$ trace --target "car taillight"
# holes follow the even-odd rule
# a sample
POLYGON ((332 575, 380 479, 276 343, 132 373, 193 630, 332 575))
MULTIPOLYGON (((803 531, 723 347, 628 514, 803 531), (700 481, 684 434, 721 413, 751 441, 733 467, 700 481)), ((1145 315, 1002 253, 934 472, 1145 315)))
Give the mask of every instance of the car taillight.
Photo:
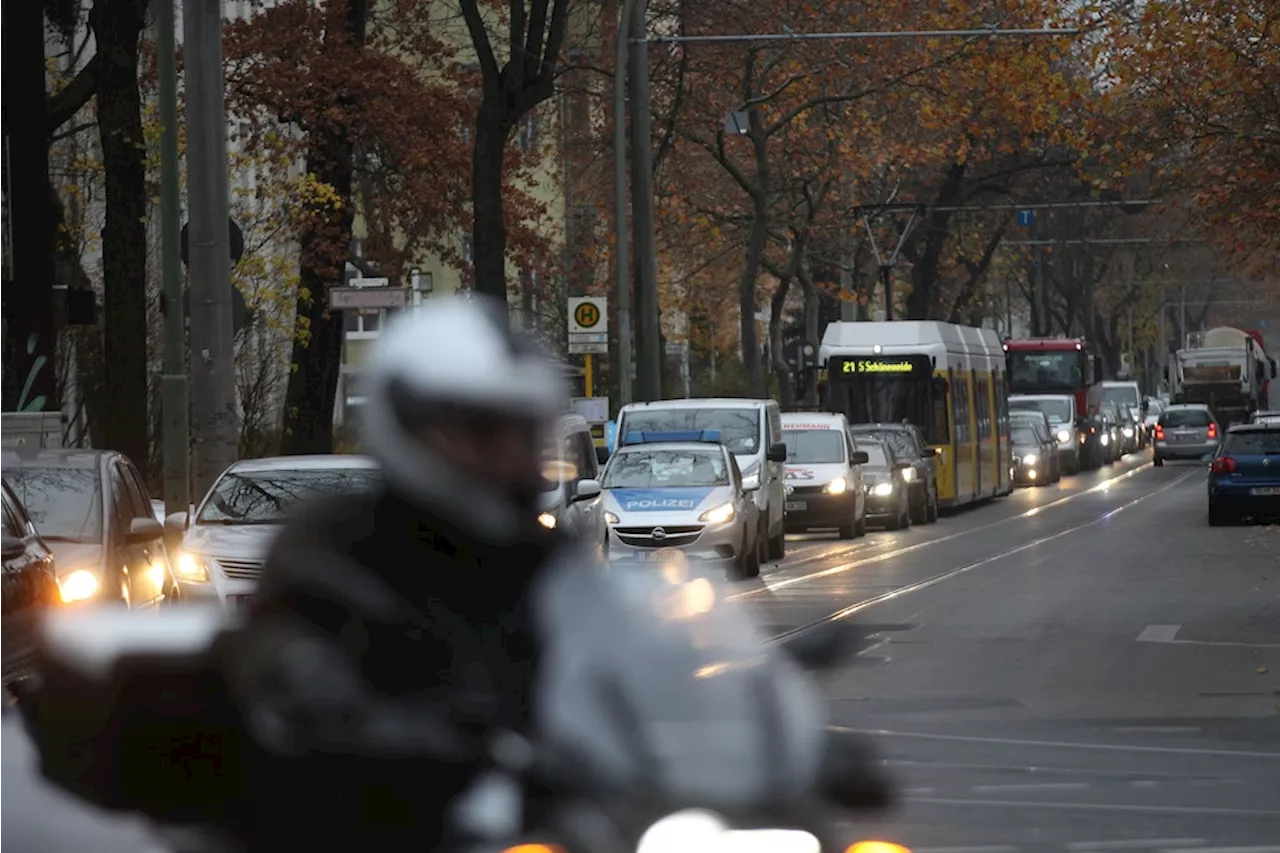
POLYGON ((1210 466, 1213 473, 1234 473, 1237 469, 1237 463, 1232 457, 1219 457, 1214 459, 1210 466))
POLYGON ((1157 424, 1155 427, 1155 437, 1157 440, 1164 441, 1165 437, 1164 429, 1162 425, 1157 424))
POLYGON ((1218 434, 1216 424, 1211 423, 1208 427, 1207 437, 1211 439, 1217 438, 1218 434))

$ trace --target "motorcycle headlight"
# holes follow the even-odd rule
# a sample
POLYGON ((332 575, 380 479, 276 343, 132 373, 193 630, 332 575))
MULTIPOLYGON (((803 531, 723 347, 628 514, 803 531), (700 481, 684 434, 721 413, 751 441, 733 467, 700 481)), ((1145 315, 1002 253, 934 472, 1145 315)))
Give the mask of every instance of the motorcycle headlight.
POLYGON ((837 495, 844 494, 848 489, 848 481, 843 477, 837 477, 824 486, 824 492, 831 495, 837 495))
POLYGON ((875 485, 872 489, 872 494, 879 497, 886 497, 891 495, 894 490, 894 484, 891 482, 883 482, 875 485))
POLYGON ((555 515, 549 512, 542 512, 537 516, 537 520, 540 525, 549 530, 555 529, 558 525, 558 521, 555 515))
POLYGON ((732 520, 735 516, 736 512, 732 503, 727 503, 706 511, 699 516, 699 521, 711 524, 721 524, 732 520))
POLYGON ((1062 429, 1057 432, 1057 438, 1060 443, 1065 444, 1071 442, 1071 435, 1070 431, 1066 429, 1062 429))
POLYGON ((1029 466, 1035 466, 1038 462, 1038 454, 1026 454, 1022 459, 1023 464, 1029 466))
POLYGON ((97 575, 87 570, 75 570, 59 578, 59 584, 62 600, 67 603, 90 599, 98 593, 100 585, 97 575))
POLYGON ((174 567, 174 572, 179 580, 196 583, 209 583, 209 574, 206 559, 202 556, 183 551, 179 555, 178 559, 174 567))
POLYGON ((704 853, 710 851, 727 853, 821 853, 821 843, 811 834, 805 831, 776 829, 732 830, 718 817, 712 813, 692 810, 668 816, 653 825, 642 835, 636 853, 704 853))

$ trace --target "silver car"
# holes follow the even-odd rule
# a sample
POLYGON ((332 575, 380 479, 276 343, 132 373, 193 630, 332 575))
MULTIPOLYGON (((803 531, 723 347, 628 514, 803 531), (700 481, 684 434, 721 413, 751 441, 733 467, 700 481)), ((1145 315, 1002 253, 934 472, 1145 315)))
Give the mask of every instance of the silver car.
POLYGON ((1175 404, 1167 407, 1162 412, 1155 428, 1153 462, 1154 466, 1162 466, 1165 459, 1197 459, 1216 453, 1221 441, 1221 430, 1208 407, 1202 404, 1175 404))
POLYGON ((716 440, 690 441, 647 441, 620 447, 608 463, 603 478, 605 518, 609 528, 608 558, 611 563, 664 562, 672 548, 681 551, 692 561, 723 566, 732 578, 747 578, 759 575, 762 545, 757 507, 750 491, 743 488, 742 475, 731 452, 716 440))

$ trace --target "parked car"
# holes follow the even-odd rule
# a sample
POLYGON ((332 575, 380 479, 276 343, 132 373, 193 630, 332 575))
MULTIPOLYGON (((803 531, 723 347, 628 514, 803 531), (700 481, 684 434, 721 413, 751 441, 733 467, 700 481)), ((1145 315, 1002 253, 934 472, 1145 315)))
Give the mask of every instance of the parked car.
POLYGON ((22 504, 5 480, 3 486, 3 553, 2 610, 0 647, 3 655, 3 684, 7 690, 30 675, 35 643, 35 624, 40 613, 49 608, 59 606, 61 595, 58 583, 53 552, 42 539, 22 504))
POLYGON ((133 609, 175 602, 180 593, 164 541, 164 527, 154 516, 151 501, 135 466, 121 453, 105 450, 10 447, 3 450, 3 470, 7 480, 55 557, 64 602, 120 602, 133 609))
POLYGON ((276 457, 235 462, 217 478, 193 516, 181 511, 168 515, 164 525, 171 538, 181 542, 175 568, 185 593, 192 598, 218 599, 225 607, 244 610, 250 608, 269 549, 284 522, 304 503, 327 497, 373 491, 382 477, 378 463, 364 456, 333 454, 327 455, 276 457))
POLYGON ((886 442, 891 446, 898 461, 910 463, 910 467, 903 470, 903 479, 908 486, 912 523, 919 524, 936 522, 939 514, 936 450, 928 444, 919 428, 911 423, 876 423, 872 424, 856 424, 851 427, 856 442, 865 437, 886 442))
POLYGON ((1280 518, 1280 425, 1250 424, 1233 426, 1228 431, 1211 464, 1208 482, 1208 523, 1214 526, 1226 524, 1245 518, 1266 519, 1280 518))
POLYGON ((1062 469, 1060 459, 1057 450, 1058 444, 1055 434, 1056 430, 1046 414, 1040 411, 1011 409, 1009 415, 1011 430, 1020 426, 1026 426, 1034 431, 1039 449, 1038 455, 1037 469, 1045 483, 1056 483, 1061 479, 1062 469))
POLYGON ((1198 459, 1217 453, 1221 440, 1221 431, 1209 408, 1202 404, 1174 404, 1167 407, 1162 413, 1155 429, 1153 459, 1154 466, 1163 466, 1165 459, 1198 459))

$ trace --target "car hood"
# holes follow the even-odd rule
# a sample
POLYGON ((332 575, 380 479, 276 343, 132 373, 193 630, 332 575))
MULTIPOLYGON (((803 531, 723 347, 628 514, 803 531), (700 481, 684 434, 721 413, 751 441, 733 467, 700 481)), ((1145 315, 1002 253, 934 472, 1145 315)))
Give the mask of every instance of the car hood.
POLYGON ((254 525, 194 525, 185 532, 183 539, 183 548, 194 553, 216 556, 232 556, 250 559, 265 559, 276 536, 282 530, 282 525, 272 524, 254 525))
POLYGON ((77 570, 89 570, 96 573, 101 571, 103 560, 103 549, 101 543, 64 542, 58 541, 50 542, 46 540, 46 544, 53 553, 55 567, 60 577, 77 570))
POLYGON ((838 477, 847 476, 848 469, 844 463, 814 463, 812 464, 790 464, 785 467, 785 481, 788 486, 800 486, 823 485, 838 477))

